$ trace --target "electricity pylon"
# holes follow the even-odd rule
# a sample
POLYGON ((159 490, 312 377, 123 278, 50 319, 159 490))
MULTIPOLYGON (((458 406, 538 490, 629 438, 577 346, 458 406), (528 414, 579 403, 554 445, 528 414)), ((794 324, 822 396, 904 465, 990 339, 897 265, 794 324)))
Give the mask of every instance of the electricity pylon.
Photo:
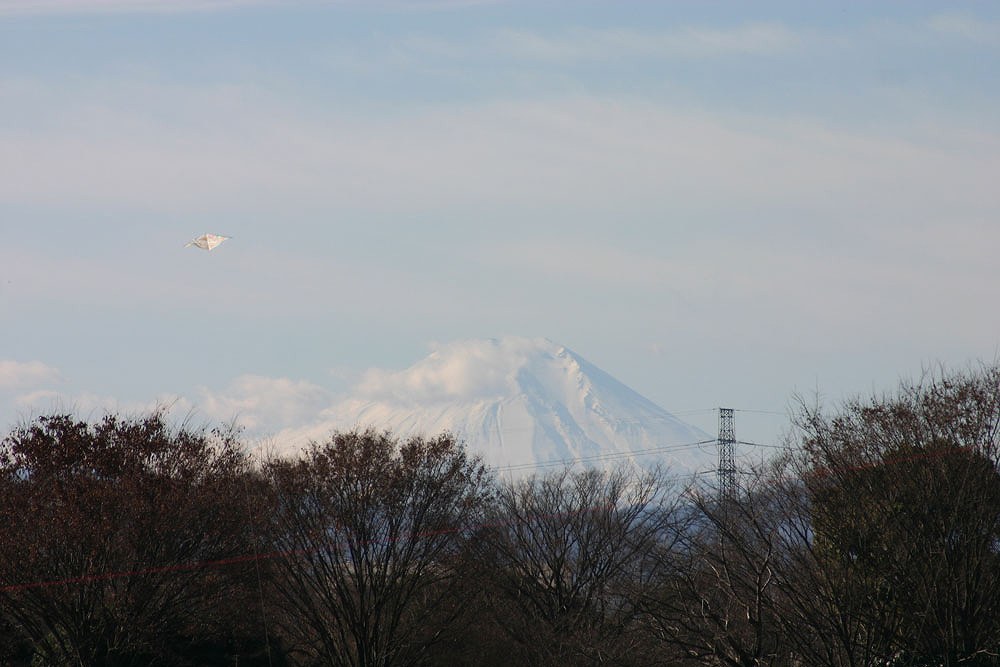
POLYGON ((719 408, 719 424, 718 447, 719 452, 718 477, 720 499, 724 500, 733 498, 736 493, 736 469, 734 455, 735 436, 734 419, 734 410, 729 408, 719 408))

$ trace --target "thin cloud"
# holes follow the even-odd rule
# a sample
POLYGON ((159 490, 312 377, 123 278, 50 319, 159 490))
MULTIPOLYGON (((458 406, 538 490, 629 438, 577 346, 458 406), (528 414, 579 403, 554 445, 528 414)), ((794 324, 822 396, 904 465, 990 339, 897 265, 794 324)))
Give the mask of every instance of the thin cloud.
MULTIPOLYGON (((984 134, 985 143, 966 141, 960 128, 939 126, 911 139, 893 139, 806 121, 764 120, 681 111, 636 100, 574 97, 546 101, 480 104, 424 110, 401 123, 389 119, 334 116, 320 120, 273 102, 254 112, 235 102, 202 105, 203 121, 185 128, 160 122, 153 113, 105 111, 69 131, 59 128, 47 134, 0 132, 10 150, 0 157, 0 198, 10 202, 77 201, 160 206, 171 211, 217 202, 230 208, 248 192, 262 193, 255 206, 317 205, 417 211, 467 204, 534 203, 580 207, 675 200, 717 206, 723 193, 731 207, 809 203, 843 208, 864 200, 862 210, 920 200, 919 211, 927 212, 930 198, 940 207, 995 204, 996 157, 980 147, 998 143, 997 135, 984 134)), ((211 101, 210 92, 192 90, 175 115, 185 117, 185 105, 211 101)))
MULTIPOLYGON (((39 15, 105 13, 172 13, 217 11, 249 6, 284 5, 290 4, 284 1, 270 0, 0 0, 0 15, 39 15)), ((301 1, 297 4, 307 4, 301 1)))
POLYGON ((504 394, 508 390, 512 379, 509 374, 511 368, 517 368, 525 362, 535 342, 526 338, 508 337, 498 340, 476 340, 460 341, 438 347, 430 356, 404 371, 368 370, 351 394, 357 398, 376 401, 387 401, 400 404, 419 404, 486 398, 504 394))
POLYGON ((802 44, 803 38, 799 33, 779 23, 750 23, 733 28, 719 29, 693 26, 667 31, 646 31, 630 29, 599 29, 577 28, 556 36, 528 31, 502 31, 496 37, 494 43, 498 50, 525 59, 562 62, 619 59, 642 57, 708 58, 736 55, 758 55, 784 53, 794 50, 802 44))
POLYGON ((1000 23, 978 19, 973 17, 961 14, 943 14, 932 17, 927 21, 927 25, 933 32, 980 44, 1000 45, 1000 23))
POLYGON ((183 415, 193 413, 193 404, 185 397, 175 394, 161 394, 150 400, 123 400, 114 396, 85 391, 74 393, 67 393, 43 389, 22 394, 14 398, 13 404, 24 414, 32 415, 62 413, 66 413, 89 419, 104 414, 123 414, 128 415, 145 414, 160 411, 183 415))
POLYGON ((214 419, 226 421, 232 419, 251 430, 271 432, 312 419, 331 402, 332 394, 325 389, 308 381, 266 377, 257 375, 245 375, 238 378, 220 392, 204 388, 200 390, 199 410, 214 419))
POLYGON ((366 3, 361 0, 0 0, 0 16, 26 16, 31 15, 153 13, 171 14, 224 11, 250 7, 333 6, 344 5, 365 6, 401 10, 443 10, 494 4, 494 0, 404 0, 366 3))
POLYGON ((58 370, 39 361, 22 362, 11 360, 0 360, 0 389, 22 389, 58 382, 62 379, 58 370))
POLYGON ((684 262, 672 261, 662 257, 606 244, 560 241, 505 242, 484 248, 482 260, 506 267, 515 266, 520 270, 545 276, 550 280, 561 280, 578 284, 609 285, 624 287, 634 287, 661 288, 665 285, 676 285, 685 280, 690 267, 684 262))

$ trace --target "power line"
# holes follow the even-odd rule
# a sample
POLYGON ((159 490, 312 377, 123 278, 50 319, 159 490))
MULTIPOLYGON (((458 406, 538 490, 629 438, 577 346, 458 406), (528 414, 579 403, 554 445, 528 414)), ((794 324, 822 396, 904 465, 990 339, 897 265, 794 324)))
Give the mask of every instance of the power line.
MULTIPOLYGON (((581 457, 559 459, 550 461, 492 466, 488 469, 498 472, 511 472, 591 462, 598 462, 649 454, 662 453, 711 444, 719 444, 720 440, 712 439, 697 442, 624 452, 617 452, 581 457)), ((671 417, 688 416, 713 413, 721 408, 702 408, 670 413, 671 417)), ((733 408, 728 410, 732 413, 738 412, 782 416, 787 416, 787 413, 767 410, 733 408)), ((778 449, 788 449, 783 446, 742 441, 738 441, 734 439, 731 444, 778 449)), ((501 427, 501 432, 532 431, 535 427, 501 427)), ((637 424, 649 420, 645 419, 616 420, 621 424, 637 424)), ((671 421, 666 417, 657 417, 648 418, 655 421, 671 421)), ((735 463, 726 470, 735 470, 735 463)))
POLYGON ((696 447, 715 442, 715 439, 688 443, 662 446, 640 450, 634 450, 623 452, 615 452, 582 457, 569 458, 540 462, 534 462, 501 466, 493 466, 489 469, 499 472, 513 471, 556 466, 562 466, 587 462, 610 460, 635 456, 672 452, 696 447))
POLYGON ((759 447, 790 450, 794 448, 789 446, 769 444, 759 443, 737 440, 735 444, 759 447))
POLYGON ((703 414, 714 413, 716 410, 716 408, 704 408, 702 409, 695 409, 677 412, 670 411, 670 414, 675 417, 684 416, 689 416, 697 414, 703 414))

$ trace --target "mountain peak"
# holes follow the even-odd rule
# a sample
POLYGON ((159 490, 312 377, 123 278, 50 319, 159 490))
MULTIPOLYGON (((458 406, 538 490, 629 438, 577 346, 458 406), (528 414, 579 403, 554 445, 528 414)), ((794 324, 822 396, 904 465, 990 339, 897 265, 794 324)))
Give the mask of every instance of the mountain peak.
MULTIPOLYGON (((641 453, 647 459, 646 450, 697 443, 709 438, 704 432, 682 422, 563 345, 546 338, 507 337, 458 341, 435 346, 430 355, 402 371, 372 370, 364 375, 352 397, 324 411, 324 422, 307 430, 319 438, 334 429, 371 426, 388 429, 401 436, 420 433, 430 435, 448 430, 464 440, 472 451, 481 455, 487 463, 499 467, 530 467, 555 461, 586 458, 634 460, 641 453)), ((705 466, 705 455, 694 448, 683 455, 664 456, 664 461, 686 472, 705 466)))
POLYGON ((573 354, 564 347, 546 338, 508 337, 477 340, 463 340, 435 346, 430 355, 404 371, 394 372, 375 370, 366 373, 356 390, 356 397, 382 401, 397 401, 403 404, 451 403, 477 401, 483 398, 505 396, 515 388, 518 374, 523 371, 573 354))

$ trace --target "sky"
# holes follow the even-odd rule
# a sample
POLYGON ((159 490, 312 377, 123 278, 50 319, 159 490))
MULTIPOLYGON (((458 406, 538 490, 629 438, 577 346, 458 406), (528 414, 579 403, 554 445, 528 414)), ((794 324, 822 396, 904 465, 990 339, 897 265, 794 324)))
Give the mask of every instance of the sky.
POLYGON ((993 3, 610 2, 529 0, 0 0, 0 427, 55 410, 138 412, 158 406, 208 422, 240 421, 254 437, 294 426, 378 377, 391 377, 446 343, 511 335, 548 338, 565 345, 661 406, 711 433, 717 426, 711 407, 737 407, 737 438, 779 442, 798 396, 833 406, 850 396, 882 393, 938 364, 957 369, 1000 359, 996 248, 1000 239, 1000 6, 993 3), (209 254, 183 245, 208 231, 233 238, 209 254))

